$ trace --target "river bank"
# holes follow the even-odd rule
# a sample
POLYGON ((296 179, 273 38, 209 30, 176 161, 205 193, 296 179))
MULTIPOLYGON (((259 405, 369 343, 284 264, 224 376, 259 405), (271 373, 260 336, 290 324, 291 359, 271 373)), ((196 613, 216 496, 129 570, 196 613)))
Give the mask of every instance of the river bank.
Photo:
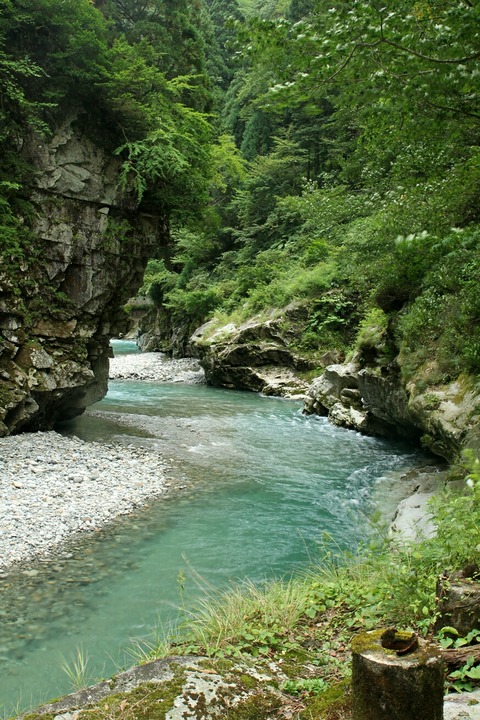
MULTIPOLYGON (((169 492, 175 481, 167 476, 168 468, 163 458, 156 451, 136 445, 125 445, 85 442, 76 437, 64 437, 56 431, 23 434, 0 439, 0 494, 2 501, 0 508, 0 572, 5 572, 11 565, 55 554, 63 544, 77 534, 100 530, 119 516, 128 514, 148 502, 169 492)), ((110 379, 137 379, 153 381, 203 383, 203 371, 195 360, 187 359, 172 360, 160 352, 119 356, 110 360, 110 379)))
MULTIPOLYGON (((266 575, 278 577, 317 554, 316 535, 326 528, 340 542, 352 548, 364 525, 364 515, 373 509, 377 488, 397 477, 403 486, 418 484, 401 470, 422 461, 420 455, 402 456, 406 448, 335 427, 323 418, 302 415, 299 403, 195 385, 121 380, 112 381, 107 402, 87 413, 83 420, 90 434, 82 435, 80 418, 67 429, 87 441, 77 447, 79 456, 99 449, 113 455, 113 467, 122 466, 123 450, 144 450, 136 464, 144 471, 144 457, 167 458, 177 479, 179 469, 188 480, 189 491, 171 503, 163 497, 118 523, 104 519, 106 532, 74 532, 53 548, 52 561, 19 568, 19 574, 9 573, 4 588, 12 583, 3 603, 9 614, 3 618, 4 678, 0 685, 0 698, 13 706, 21 696, 30 707, 52 696, 62 695, 69 689, 59 665, 80 645, 89 659, 89 678, 108 677, 126 664, 119 650, 136 637, 151 637, 160 611, 163 623, 178 602, 178 577, 186 563, 216 587, 229 583, 231 578, 248 577, 260 583, 266 575), (123 433, 117 420, 130 417, 132 432, 123 433), (106 443, 90 443, 89 437, 97 440, 103 436, 106 443), (116 659, 106 666, 105 652, 116 659), (51 666, 43 673, 45 653, 51 666), (279 519, 273 524, 267 520, 271 516, 279 519)), ((68 474, 75 463, 65 449, 56 466, 68 474)), ((49 454, 37 452, 29 457, 47 469, 49 454)), ((32 496, 33 513, 44 511, 44 503, 32 496)), ((72 487, 80 495, 86 479, 72 487)), ((65 475, 60 488, 72 488, 65 475)), ((17 436, 12 442, 39 436, 17 436)), ((172 481, 172 491, 184 479, 172 481)), ((52 434, 51 446, 55 448, 56 434, 52 434)), ((37 481, 36 490, 45 486, 37 481)))
MULTIPOLYGON (((3 530, 0 540, 0 572, 4 572, 13 564, 55 555, 65 543, 76 535, 101 530, 119 516, 128 514, 166 493, 185 479, 168 477, 168 467, 157 446, 87 441, 50 431, 18 435, 0 439, 0 490, 3 502, 0 508, 0 525, 3 530)), ((171 360, 162 353, 136 353, 111 359, 111 379, 139 379, 147 381, 180 382, 192 384, 203 383, 203 372, 195 359, 171 360)), ((122 415, 94 410, 88 415, 114 418, 118 424, 130 424, 151 436, 164 437, 166 433, 174 433, 177 444, 201 463, 203 457, 198 448, 208 448, 208 457, 223 449, 221 442, 219 447, 188 418, 179 418, 172 424, 170 417, 162 418, 122 415), (185 424, 185 433, 180 432, 185 424)), ((399 478, 396 484, 402 486, 398 500, 415 493, 417 488, 414 482, 399 478)), ((397 535, 405 532, 397 519, 395 530, 397 535)), ((412 512, 406 507, 407 522, 412 512)), ((167 456, 171 460, 171 449, 167 456)))
POLYGON ((168 492, 167 466, 159 455, 141 447, 107 445, 63 436, 53 431, 13 436, 0 440, 0 494, 2 498, 0 509, 0 570, 4 571, 12 564, 31 560, 37 557, 50 555, 75 534, 98 530, 119 516, 127 514, 149 501, 168 492))

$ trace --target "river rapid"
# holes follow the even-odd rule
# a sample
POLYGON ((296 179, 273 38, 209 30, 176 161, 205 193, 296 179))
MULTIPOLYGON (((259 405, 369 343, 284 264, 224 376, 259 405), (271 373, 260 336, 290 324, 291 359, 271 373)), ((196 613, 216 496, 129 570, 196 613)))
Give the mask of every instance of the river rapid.
MULTIPOLYGON (((62 427, 62 434, 82 438, 92 452, 91 441, 100 442, 102 451, 127 448, 134 457, 136 450, 161 458, 168 469, 164 494, 125 516, 62 544, 57 554, 1 575, 0 684, 0 710, 6 716, 70 691, 70 680, 62 665, 72 666, 79 653, 87 662, 84 678, 91 683, 133 663, 130 651, 136 641, 147 642, 153 635, 169 632, 187 607, 203 594, 245 578, 258 582, 299 571, 321 555, 327 534, 339 549, 353 549, 372 532, 368 518, 381 502, 387 515, 394 507, 386 501, 394 477, 425 460, 419 451, 404 444, 364 436, 332 426, 325 418, 303 416, 298 402, 206 387, 196 380, 192 384, 118 379, 111 382, 108 396, 84 416, 62 427)), ((117 344, 117 350, 133 347, 117 344)))

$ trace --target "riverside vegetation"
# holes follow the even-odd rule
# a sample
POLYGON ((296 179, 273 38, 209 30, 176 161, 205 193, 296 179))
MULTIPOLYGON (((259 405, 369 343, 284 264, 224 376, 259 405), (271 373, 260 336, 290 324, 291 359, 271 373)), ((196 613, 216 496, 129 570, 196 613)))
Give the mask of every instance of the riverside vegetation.
MULTIPOLYGON (((321 367, 325 353, 352 354, 382 371, 393 367, 404 382, 427 388, 465 378, 477 386, 480 369, 480 209, 479 4, 466 0, 392 0, 387 7, 357 0, 332 4, 326 0, 207 0, 197 3, 125 0, 22 0, 22 4, 5 0, 0 11, 0 227, 2 278, 24 323, 32 322, 32 304, 26 304, 39 258, 31 228, 35 211, 28 194, 32 168, 20 151, 24 134, 32 129, 48 137, 61 115, 77 113, 77 125, 123 162, 123 181, 133 186, 141 209, 161 211, 169 233, 148 266, 142 291, 160 308, 171 348, 181 353, 195 327, 210 319, 219 327, 298 302, 305 303, 309 320, 291 343, 321 367)), ((437 540, 393 548, 379 536, 378 545, 341 564, 328 554, 310 576, 264 588, 246 588, 207 601, 187 623, 186 636, 165 651, 201 652, 223 662, 240 654, 281 661, 291 677, 284 689, 301 696, 300 716, 342 717, 342 705, 325 710, 323 683, 336 683, 345 673, 343 652, 353 631, 392 621, 430 633, 435 613, 435 578, 439 571, 478 561, 480 477, 474 454, 452 464, 452 477, 463 479, 464 493, 447 492, 436 501, 437 540)), ((60 320, 67 311, 65 299, 54 287, 45 289, 60 320)), ((247 708, 241 717, 266 717, 264 709, 247 708)), ((114 231, 120 236, 129 230, 121 224, 114 231)), ((116 717, 127 711, 120 700, 116 717)))
MULTIPOLYGON (((255 720, 285 717, 286 710, 299 719, 345 720, 350 717, 351 703, 349 692, 349 646, 352 636, 359 631, 396 624, 431 638, 437 612, 436 579, 448 567, 462 567, 478 555, 480 516, 480 463, 471 457, 464 462, 468 476, 463 493, 446 490, 434 500, 433 510, 438 536, 411 544, 393 545, 379 527, 369 544, 354 557, 338 556, 326 538, 324 556, 306 573, 286 581, 274 581, 262 587, 247 583, 217 595, 204 586, 204 597, 185 615, 176 637, 163 637, 159 627, 159 639, 132 648, 132 655, 139 664, 156 658, 201 655, 206 673, 215 673, 234 684, 237 693, 247 692, 246 699, 221 711, 219 716, 235 720, 255 720)), ((185 682, 183 666, 179 665, 167 686, 144 685, 131 692, 117 692, 79 712, 78 718, 113 718, 124 720, 135 717, 164 718, 185 682)), ((468 660, 466 666, 447 677, 449 690, 473 689, 477 671, 468 660)), ((75 661, 67 670, 75 687, 84 683, 88 668, 88 657, 79 652, 75 661)), ((476 638, 449 639, 452 634, 447 628, 436 639, 445 646, 466 644, 476 638)), ((28 720, 44 717, 53 718, 57 713, 47 715, 27 714, 28 720)), ((185 601, 182 590, 184 578, 178 577, 180 597, 185 601)))

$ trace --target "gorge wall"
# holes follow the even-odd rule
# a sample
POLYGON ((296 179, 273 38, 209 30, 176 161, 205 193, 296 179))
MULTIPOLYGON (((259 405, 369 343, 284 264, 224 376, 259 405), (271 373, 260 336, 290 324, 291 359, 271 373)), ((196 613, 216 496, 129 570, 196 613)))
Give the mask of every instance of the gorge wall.
POLYGON ((138 211, 136 195, 118 185, 122 162, 81 131, 77 116, 65 120, 48 140, 30 133, 19 145, 18 150, 31 170, 25 219, 31 231, 31 245, 26 253, 11 256, 0 272, 0 436, 21 430, 49 429, 58 420, 74 417, 107 392, 109 339, 123 329, 125 318, 121 306, 134 294, 141 282, 146 262, 166 234, 164 218, 138 211))
POLYGON ((475 377, 464 374, 442 385, 433 382, 435 359, 431 358, 428 364, 407 381, 402 373, 400 355, 387 364, 375 361, 365 362, 360 353, 354 353, 349 362, 344 362, 341 352, 331 351, 314 360, 295 351, 307 311, 303 304, 293 304, 270 318, 255 318, 238 326, 232 324, 221 327, 208 323, 197 330, 191 340, 195 354, 199 357, 209 383, 214 385, 256 391, 269 395, 305 396, 304 412, 327 416, 335 424, 367 434, 401 438, 420 443, 437 455, 452 460, 463 447, 480 450, 480 389, 475 377))

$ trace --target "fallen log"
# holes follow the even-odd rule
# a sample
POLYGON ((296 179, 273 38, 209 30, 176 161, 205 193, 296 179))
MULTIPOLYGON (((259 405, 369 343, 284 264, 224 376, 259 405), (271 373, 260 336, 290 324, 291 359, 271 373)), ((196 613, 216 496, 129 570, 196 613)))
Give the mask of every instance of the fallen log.
POLYGON ((442 657, 449 670, 457 669, 463 666, 470 657, 474 656, 474 664, 480 662, 480 644, 470 646, 466 646, 454 649, 450 648, 442 650, 442 657))

